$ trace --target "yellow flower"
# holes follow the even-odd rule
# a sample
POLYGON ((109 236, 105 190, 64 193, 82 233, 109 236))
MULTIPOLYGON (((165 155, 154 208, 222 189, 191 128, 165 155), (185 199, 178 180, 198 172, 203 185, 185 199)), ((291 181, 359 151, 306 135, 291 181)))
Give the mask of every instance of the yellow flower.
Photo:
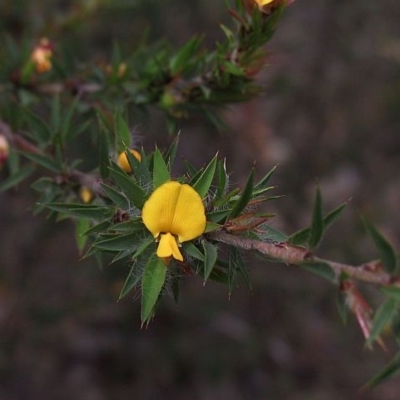
POLYGON ((31 60, 34 62, 37 73, 43 73, 49 71, 52 67, 51 59, 52 55, 52 45, 50 41, 46 38, 42 38, 39 43, 32 52, 31 56, 31 60))
MULTIPOLYGON (((128 173, 132 172, 131 166, 130 165, 125 151, 124 151, 119 154, 117 161, 118 166, 123 170, 128 173)), ((138 151, 134 149, 129 149, 130 153, 139 161, 141 161, 141 155, 138 151)))
POLYGON ((191 186, 174 181, 170 181, 158 187, 151 195, 149 199, 145 202, 142 212, 142 218, 143 222, 159 243, 157 251, 157 256, 161 258, 167 259, 171 256, 178 260, 183 261, 183 257, 178 247, 183 242, 191 240, 199 236, 204 232, 206 225, 205 209, 200 196, 191 186))

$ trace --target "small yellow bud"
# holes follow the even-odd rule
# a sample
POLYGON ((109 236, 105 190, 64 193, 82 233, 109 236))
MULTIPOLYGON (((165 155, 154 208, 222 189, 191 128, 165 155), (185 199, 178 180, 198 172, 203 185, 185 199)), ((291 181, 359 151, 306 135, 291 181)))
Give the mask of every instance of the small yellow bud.
POLYGON ((52 49, 53 47, 50 41, 46 38, 42 38, 37 46, 33 50, 31 54, 31 59, 35 65, 36 71, 39 73, 43 73, 51 70, 52 66, 51 60, 52 54, 52 49))
POLYGON ((83 203, 90 203, 94 197, 94 193, 88 187, 84 186, 80 187, 79 196, 83 203))
POLYGON ((7 161, 9 153, 9 145, 8 141, 4 135, 0 134, 0 170, 2 166, 7 161))
MULTIPOLYGON (((118 166, 124 171, 128 173, 132 172, 131 166, 130 165, 125 151, 124 151, 119 154, 117 161, 118 166)), ((141 161, 141 155, 138 151, 134 149, 129 149, 130 153, 139 161, 141 161)))

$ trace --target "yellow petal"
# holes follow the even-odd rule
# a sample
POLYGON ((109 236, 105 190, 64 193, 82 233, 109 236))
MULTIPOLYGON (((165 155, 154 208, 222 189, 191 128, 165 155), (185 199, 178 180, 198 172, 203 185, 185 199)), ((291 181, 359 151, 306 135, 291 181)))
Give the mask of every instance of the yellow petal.
POLYGON ((254 0, 259 6, 263 6, 268 4, 272 2, 274 0, 254 0))
MULTIPOLYGON (((132 172, 125 150, 119 154, 117 161, 118 166, 124 171, 128 173, 132 172)), ((130 153, 139 161, 141 161, 141 155, 138 151, 134 149, 129 149, 130 153)))
POLYGON ((166 234, 161 234, 161 235, 157 251, 157 256, 161 258, 167 258, 172 256, 176 259, 180 261, 183 261, 183 257, 178 247, 177 242, 174 236, 173 236, 169 233, 164 233, 166 234))
POLYGON ((191 240, 199 236, 204 232, 206 224, 205 210, 200 196, 191 186, 174 181, 170 181, 158 187, 149 198, 144 205, 142 212, 142 218, 145 225, 155 238, 161 233, 165 233, 169 232, 177 236, 180 242, 191 240))
POLYGON ((195 238, 199 236, 204 232, 206 225, 205 209, 200 196, 191 186, 184 184, 181 187, 175 210, 174 216, 171 227, 171 232, 178 236, 179 240, 181 243, 195 238))

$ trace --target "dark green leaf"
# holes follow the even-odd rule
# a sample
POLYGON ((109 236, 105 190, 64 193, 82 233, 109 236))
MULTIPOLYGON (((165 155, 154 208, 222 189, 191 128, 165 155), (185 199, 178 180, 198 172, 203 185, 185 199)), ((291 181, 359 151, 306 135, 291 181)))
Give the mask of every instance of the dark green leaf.
POLYGON ((255 183, 254 189, 260 189, 265 188, 269 181, 272 175, 275 171, 277 167, 277 165, 276 165, 262 178, 260 180, 256 185, 255 183))
POLYGON ((83 234, 88 236, 95 233, 101 233, 106 231, 111 224, 111 222, 109 218, 107 219, 102 221, 96 224, 91 227, 89 227, 87 231, 83 232, 83 234))
POLYGON ((324 227, 325 231, 329 226, 331 226, 334 221, 340 216, 346 207, 347 206, 347 202, 342 204, 338 207, 326 215, 324 219, 324 227))
POLYGON ((51 107, 51 120, 52 136, 59 133, 60 123, 60 114, 61 116, 60 109, 60 97, 58 94, 53 97, 51 107))
POLYGON ((219 210, 208 213, 207 214, 207 221, 216 223, 220 222, 228 215, 229 211, 230 210, 219 210))
POLYGON ((28 124, 30 131, 30 135, 31 133, 38 143, 43 143, 49 140, 51 136, 51 132, 49 127, 46 122, 41 119, 35 114, 30 111, 30 110, 23 108, 23 115, 28 124))
POLYGON ((108 177, 110 173, 109 167, 110 168, 109 142, 106 131, 101 129, 100 129, 98 134, 99 146, 99 154, 99 169, 101 177, 104 179, 108 178, 108 177))
POLYGON ((238 187, 230 192, 222 198, 215 202, 214 205, 216 207, 220 207, 226 204, 231 201, 234 201, 232 200, 240 191, 240 189, 238 187))
POLYGON ((203 261, 205 260, 205 256, 204 255, 192 242, 188 241, 189 242, 184 242, 182 245, 183 251, 190 256, 191 256, 201 261, 203 261))
POLYGON ((249 175, 246 185, 239 198, 235 203, 227 219, 230 220, 238 216, 244 209, 248 204, 251 199, 252 194, 253 190, 254 170, 254 168, 253 167, 249 175))
POLYGON ((134 287, 138 284, 142 277, 142 272, 140 268, 138 268, 139 263, 135 262, 134 262, 126 279, 119 296, 119 300, 126 296, 134 287))
POLYGON ((122 116, 120 112, 117 112, 114 117, 114 127, 116 142, 116 147, 118 154, 131 146, 131 135, 130 130, 125 120, 122 116))
POLYGON ((90 226, 90 222, 88 219, 80 218, 76 220, 76 222, 75 237, 78 249, 80 253, 81 253, 86 244, 88 238, 85 233, 89 228, 90 226))
POLYGON ((368 382, 365 386, 366 388, 370 388, 382 383, 400 374, 400 353, 398 353, 385 367, 385 368, 368 382))
POLYGON ((214 156, 214 157, 207 166, 206 166, 197 180, 193 182, 193 188, 199 193, 200 197, 204 198, 207 194, 213 180, 216 168, 217 162, 217 155, 214 156))
POLYGON ((27 178, 30 175, 34 172, 34 168, 32 166, 26 165, 28 166, 23 167, 14 174, 10 176, 0 184, 0 192, 3 192, 17 185, 27 178))
MULTIPOLYGON (((301 245, 305 244, 309 241, 310 233, 310 228, 305 228, 296 232, 290 236, 288 240, 290 244, 297 245, 301 245)), ((344 203, 329 213, 324 217, 324 230, 326 230, 341 214, 348 203, 344 203)))
POLYGON ((250 289, 252 289, 252 285, 250 275, 248 270, 243 261, 242 257, 239 252, 238 249, 232 246, 229 246, 229 262, 235 264, 235 270, 239 270, 244 280, 250 289))
POLYGON ((166 159, 169 166, 169 169, 171 169, 176 157, 178 146, 179 145, 180 133, 178 132, 175 137, 173 141, 168 149, 165 154, 165 161, 166 159))
POLYGON ((298 266, 311 272, 315 274, 331 281, 335 281, 335 274, 331 267, 326 263, 317 261, 304 261, 300 263, 299 262, 298 266))
POLYGON ((124 193, 128 198, 137 208, 142 209, 147 197, 145 192, 134 182, 134 180, 125 173, 116 169, 119 168, 115 166, 109 169, 112 176, 115 180, 118 185, 124 193))
POLYGON ((111 217, 113 210, 107 207, 98 206, 94 205, 72 204, 58 203, 50 203, 45 205, 46 207, 54 211, 71 216, 78 217, 95 219, 96 220, 102 220, 108 217, 111 217))
POLYGON ((158 148, 156 148, 154 153, 153 162, 153 183, 155 188, 159 187, 160 186, 164 183, 170 180, 170 173, 163 157, 161 153, 158 148))
POLYGON ((150 246, 155 244, 155 239, 152 237, 147 237, 139 246, 136 251, 132 256, 133 259, 136 259, 146 251, 150 246))
POLYGON ((141 317, 142 323, 150 322, 149 321, 153 315, 155 306, 164 284, 167 269, 163 262, 163 260, 153 253, 148 262, 144 270, 142 282, 142 296, 141 317))
POLYGON ((41 166, 54 172, 59 173, 61 172, 61 168, 59 164, 54 160, 45 156, 37 154, 25 152, 24 151, 23 155, 30 160, 41 166))
POLYGON ((226 159, 222 160, 218 160, 216 169, 217 169, 218 184, 216 192, 215 199, 218 200, 222 198, 226 193, 227 189, 228 189, 229 177, 226 171, 226 159))
POLYGON ((311 225, 310 230, 310 235, 308 239, 308 243, 311 248, 315 248, 319 243, 323 235, 324 231, 324 221, 322 207, 322 199, 319 187, 318 186, 316 193, 313 212, 311 225))
POLYGON ((217 258, 217 248, 209 242, 203 241, 202 243, 204 251, 205 260, 204 261, 204 281, 207 281, 214 266, 216 262, 217 258))
POLYGON ((389 286, 387 287, 383 287, 380 289, 381 291, 382 292, 393 299, 399 302, 400 302, 400 287, 393 287, 389 286))
POLYGON ((101 183, 101 185, 105 193, 116 206, 123 210, 128 210, 130 205, 128 200, 125 195, 119 192, 113 188, 103 183, 101 183))
POLYGON ((131 233, 123 235, 116 235, 112 237, 102 240, 96 240, 93 244, 93 246, 103 251, 108 251, 117 252, 122 251, 130 247, 132 254, 138 247, 138 237, 137 232, 133 232, 135 233, 131 233))
POLYGON ((392 320, 398 311, 398 303, 393 299, 389 299, 383 303, 378 309, 375 313, 371 330, 370 334, 367 340, 367 346, 370 346, 380 335, 385 328, 390 325, 392 320))
POLYGON ((76 97, 69 107, 64 116, 62 120, 62 123, 60 128, 61 130, 61 135, 63 139, 68 138, 66 137, 71 136, 74 134, 74 130, 71 129, 71 125, 73 116, 80 102, 80 97, 76 97))
POLYGON ((395 251, 391 245, 365 216, 362 219, 365 227, 368 233, 374 242, 375 245, 378 250, 380 258, 383 264, 385 271, 391 274, 397 272, 397 263, 395 251))
POLYGON ((191 60, 191 59, 195 54, 198 50, 201 44, 201 40, 197 37, 193 37, 186 43, 184 45, 175 56, 171 59, 169 64, 172 75, 180 74, 186 69, 188 64, 191 60))
POLYGON ((346 301, 346 296, 343 292, 342 290, 338 290, 337 297, 337 305, 339 314, 341 319, 343 323, 347 323, 348 307, 346 301))

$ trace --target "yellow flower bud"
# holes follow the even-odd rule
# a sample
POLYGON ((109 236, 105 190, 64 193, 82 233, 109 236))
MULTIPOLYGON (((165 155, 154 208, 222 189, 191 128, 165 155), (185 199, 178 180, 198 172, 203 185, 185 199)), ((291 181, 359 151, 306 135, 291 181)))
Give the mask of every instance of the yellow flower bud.
POLYGON ((90 203, 92 200, 94 196, 94 193, 88 187, 84 186, 80 187, 79 196, 83 203, 90 203))
POLYGON ((4 163, 7 161, 9 153, 9 145, 8 141, 4 135, 0 134, 0 169, 4 163))
MULTIPOLYGON (((130 165, 125 151, 124 151, 119 154, 117 161, 118 166, 124 171, 128 173, 132 172, 131 166, 130 165)), ((130 153, 139 161, 141 161, 141 155, 138 151, 134 149, 129 149, 130 153)))
POLYGON ((51 70, 52 66, 51 60, 52 54, 52 45, 48 38, 42 38, 39 43, 34 49, 31 54, 31 59, 35 65, 36 71, 39 73, 43 73, 51 70))

